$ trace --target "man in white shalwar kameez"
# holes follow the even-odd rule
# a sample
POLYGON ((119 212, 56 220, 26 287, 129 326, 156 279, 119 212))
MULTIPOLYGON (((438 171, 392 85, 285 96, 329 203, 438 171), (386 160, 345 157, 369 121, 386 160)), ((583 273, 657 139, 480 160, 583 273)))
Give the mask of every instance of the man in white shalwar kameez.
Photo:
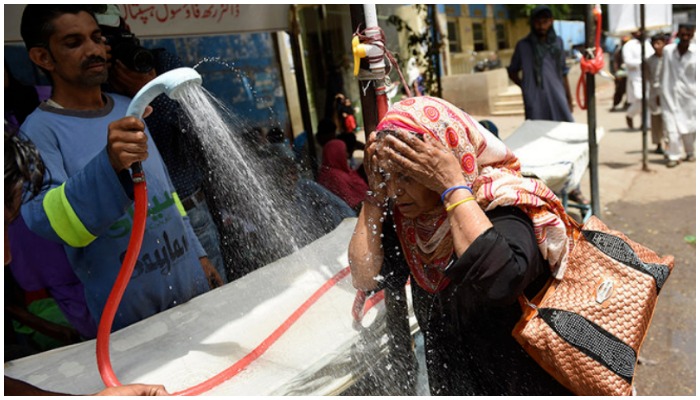
POLYGON ((668 158, 667 167, 673 168, 679 164, 685 151, 685 161, 695 161, 696 111, 696 56, 695 43, 690 43, 696 30, 694 25, 680 24, 677 36, 680 42, 667 45, 664 49, 661 87, 662 91, 661 104, 663 119, 669 141, 669 147, 667 153, 668 158))
MULTIPOLYGON (((626 91, 627 101, 630 105, 626 112, 626 119, 628 128, 633 129, 634 127, 633 120, 636 115, 641 115, 642 107, 642 58, 641 31, 637 31, 632 33, 633 38, 626 42, 622 49, 623 60, 627 71, 627 86, 626 91)), ((645 40, 645 57, 652 55, 654 51, 650 43, 645 40)))

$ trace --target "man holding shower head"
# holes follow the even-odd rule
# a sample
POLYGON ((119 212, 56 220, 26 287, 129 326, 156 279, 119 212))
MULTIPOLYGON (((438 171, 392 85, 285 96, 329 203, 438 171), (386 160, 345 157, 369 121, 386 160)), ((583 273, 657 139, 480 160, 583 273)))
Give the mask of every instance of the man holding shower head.
MULTIPOLYGON (((194 230, 207 254, 209 260, 216 268, 223 281, 227 281, 227 274, 220 244, 220 234, 207 201, 214 194, 211 185, 205 183, 205 173, 209 168, 200 138, 179 103, 162 93, 150 103, 158 112, 150 114, 145 120, 167 168, 172 182, 189 217, 194 230)), ((184 66, 179 57, 163 48, 154 49, 138 48, 132 43, 132 51, 120 51, 116 53, 109 71, 109 91, 133 98, 139 90, 159 75, 184 66), (134 54, 128 58, 131 62, 125 63, 115 58, 126 53, 134 54), (151 60, 139 63, 140 68, 136 68, 136 59, 151 60), (143 72, 148 66, 152 67, 149 71, 143 72), (144 57, 148 53, 152 58, 144 57)), ((139 43, 122 16, 118 6, 110 3, 104 11, 96 14, 99 26, 107 37, 129 37, 139 43)), ((122 48, 126 46, 116 45, 122 48)))
POLYGON ((42 192, 22 207, 22 214, 29 228, 40 235, 63 244, 72 267, 84 285, 87 304, 92 316, 98 322, 127 250, 133 219, 133 182, 128 168, 135 162, 142 162, 148 186, 149 210, 142 247, 131 278, 114 320, 114 331, 186 301, 209 290, 211 280, 220 279, 210 263, 192 228, 170 180, 163 162, 143 122, 133 117, 124 117, 130 99, 101 91, 101 86, 107 78, 107 50, 93 13, 94 5, 32 5, 25 7, 21 23, 21 33, 31 60, 50 77, 53 94, 27 118, 21 130, 38 148, 49 172, 42 192))

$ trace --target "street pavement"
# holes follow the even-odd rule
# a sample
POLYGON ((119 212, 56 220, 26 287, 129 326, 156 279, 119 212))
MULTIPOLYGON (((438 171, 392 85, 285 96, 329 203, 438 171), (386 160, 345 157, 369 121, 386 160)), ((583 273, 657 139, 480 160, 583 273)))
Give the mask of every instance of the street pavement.
MULTIPOLYGON (((696 162, 684 162, 675 168, 667 168, 662 155, 652 154, 655 146, 651 144, 651 132, 647 133, 648 153, 647 171, 643 169, 642 130, 629 130, 626 124, 624 111, 610 112, 614 87, 613 82, 596 75, 596 124, 606 130, 598 148, 598 182, 600 202, 599 217, 612 229, 621 231, 634 240, 661 254, 675 255, 675 267, 660 295, 652 324, 642 348, 634 382, 639 395, 672 395, 695 396, 696 390, 696 254, 695 248, 696 222, 696 162)), ((504 139, 524 122, 524 116, 487 116, 474 116, 477 120, 489 119, 497 125, 500 136, 504 139)), ((576 107, 574 111, 575 123, 587 123, 587 112, 576 107)), ((590 198, 591 192, 589 175, 585 174, 581 185, 582 191, 590 198)), ((570 76, 571 88, 575 90, 580 69, 573 67, 570 76)), ((635 117, 635 126, 641 126, 641 117, 635 117)))

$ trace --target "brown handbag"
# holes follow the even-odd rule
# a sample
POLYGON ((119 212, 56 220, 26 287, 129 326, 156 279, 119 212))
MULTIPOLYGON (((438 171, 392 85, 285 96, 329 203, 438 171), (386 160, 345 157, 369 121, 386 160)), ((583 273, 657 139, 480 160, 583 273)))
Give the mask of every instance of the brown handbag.
POLYGON ((563 385, 577 395, 633 395, 633 380, 638 354, 651 322, 659 292, 673 268, 674 260, 672 256, 659 256, 651 250, 631 240, 621 233, 611 230, 596 217, 591 217, 576 234, 566 270, 561 280, 551 279, 544 289, 532 300, 520 296, 523 315, 511 334, 536 362, 563 385))

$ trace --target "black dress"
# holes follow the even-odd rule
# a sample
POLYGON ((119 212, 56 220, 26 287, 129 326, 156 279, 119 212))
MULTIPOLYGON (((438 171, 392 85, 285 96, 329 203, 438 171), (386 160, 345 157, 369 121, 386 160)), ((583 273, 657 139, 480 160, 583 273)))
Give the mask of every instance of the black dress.
MULTIPOLYGON (((531 221, 528 216, 516 207, 501 207, 486 213, 494 226, 478 237, 459 259, 455 259, 446 272, 452 283, 439 294, 431 294, 425 291, 411 278, 414 311, 425 338, 426 359, 431 395, 567 395, 571 393, 550 376, 530 358, 510 334, 522 314, 517 299, 520 292, 532 297, 543 287, 551 273, 538 248, 531 221)), ((382 273, 387 278, 386 285, 394 286, 406 281, 408 270, 392 221, 389 217, 384 225, 385 264, 382 273)))

